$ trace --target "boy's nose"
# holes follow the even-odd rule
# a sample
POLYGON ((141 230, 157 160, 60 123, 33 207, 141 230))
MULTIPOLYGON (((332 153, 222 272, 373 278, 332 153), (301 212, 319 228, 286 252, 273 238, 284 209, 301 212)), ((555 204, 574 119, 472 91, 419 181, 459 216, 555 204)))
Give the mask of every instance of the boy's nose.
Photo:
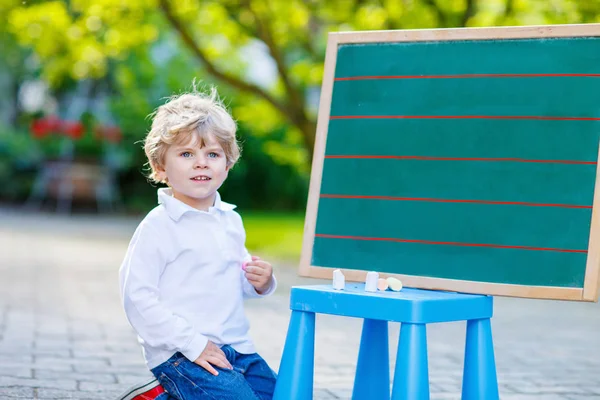
POLYGON ((196 168, 206 168, 207 166, 207 164, 206 159, 202 158, 203 157, 198 157, 194 166, 196 168))

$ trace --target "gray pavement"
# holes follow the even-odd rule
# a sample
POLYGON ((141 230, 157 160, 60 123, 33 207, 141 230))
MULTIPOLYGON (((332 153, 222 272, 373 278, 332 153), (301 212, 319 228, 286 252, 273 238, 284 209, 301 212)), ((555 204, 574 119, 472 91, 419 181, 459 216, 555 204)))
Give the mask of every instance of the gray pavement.
MULTIPOLYGON (((121 309, 118 294, 118 268, 139 218, 98 218, 91 216, 63 217, 45 214, 26 214, 8 209, 0 209, 0 399, 111 399, 129 386, 148 377, 138 345, 121 309)), ((501 298, 495 298, 495 316, 492 320, 501 399, 583 400, 600 399, 600 306, 596 303, 580 303, 501 298)), ((361 328, 360 320, 318 314, 316 340, 315 399, 350 399, 361 328)), ((248 301, 247 309, 258 350, 274 369, 278 369, 289 317, 288 300, 290 286, 323 282, 297 277, 294 265, 274 262, 280 283, 279 291, 271 298, 248 301)), ((431 399, 460 399, 465 327, 464 323, 428 325, 431 399)), ((390 324, 390 353, 393 368, 399 329, 398 324, 390 324)))

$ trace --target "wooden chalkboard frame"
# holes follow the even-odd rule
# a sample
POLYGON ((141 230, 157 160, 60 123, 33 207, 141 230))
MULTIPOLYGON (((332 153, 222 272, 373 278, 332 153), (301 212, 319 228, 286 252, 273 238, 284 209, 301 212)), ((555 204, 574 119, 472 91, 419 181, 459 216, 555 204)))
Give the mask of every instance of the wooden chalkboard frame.
MULTIPOLYGON (((311 265, 322 176, 329 121, 338 46, 342 44, 469 40, 580 37, 591 37, 600 36, 600 24, 579 24, 575 25, 558 25, 515 27, 469 28, 412 30, 344 32, 330 33, 328 38, 314 152, 305 221, 303 241, 299 270, 300 276, 319 278, 332 278, 333 268, 311 265)), ((586 270, 583 288, 573 288, 503 284, 392 274, 381 274, 381 277, 394 276, 402 280, 405 286, 419 288, 516 297, 581 301, 597 301, 600 284, 600 209, 600 163, 599 161, 596 176, 586 270)), ((364 281, 367 271, 347 269, 342 270, 348 281, 364 281)))

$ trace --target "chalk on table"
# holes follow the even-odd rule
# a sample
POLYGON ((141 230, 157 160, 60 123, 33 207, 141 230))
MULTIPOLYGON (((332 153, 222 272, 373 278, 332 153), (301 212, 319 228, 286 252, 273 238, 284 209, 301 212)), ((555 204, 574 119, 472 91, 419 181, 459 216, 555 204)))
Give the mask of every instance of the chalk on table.
POLYGON ((382 278, 379 278, 377 282, 377 286, 378 290, 383 291, 384 291, 388 289, 389 285, 386 279, 382 278))
POLYGON ((372 271, 367 273, 366 278, 365 291, 372 292, 376 292, 377 290, 377 285, 379 277, 379 273, 372 271))
POLYGON ((399 279, 391 277, 387 278, 387 281, 390 289, 394 291, 401 291, 403 286, 402 283, 399 279))
POLYGON ((345 287, 345 278, 341 270, 337 269, 333 271, 333 289, 338 290, 343 290, 345 287))

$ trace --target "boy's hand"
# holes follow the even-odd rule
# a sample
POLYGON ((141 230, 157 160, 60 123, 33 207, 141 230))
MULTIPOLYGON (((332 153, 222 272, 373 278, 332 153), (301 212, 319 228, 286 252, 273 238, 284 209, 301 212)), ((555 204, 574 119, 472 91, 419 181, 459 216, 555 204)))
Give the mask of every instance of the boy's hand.
POLYGON ((250 283, 256 290, 260 294, 262 294, 268 290, 272 283, 272 278, 273 272, 271 264, 260 259, 260 257, 252 256, 252 261, 247 263, 245 269, 245 276, 250 283))
POLYGON ((216 345, 209 340, 205 348, 198 358, 193 362, 202 367, 215 376, 219 375, 217 371, 212 365, 214 365, 226 369, 233 369, 233 368, 227 359, 223 351, 216 345))

